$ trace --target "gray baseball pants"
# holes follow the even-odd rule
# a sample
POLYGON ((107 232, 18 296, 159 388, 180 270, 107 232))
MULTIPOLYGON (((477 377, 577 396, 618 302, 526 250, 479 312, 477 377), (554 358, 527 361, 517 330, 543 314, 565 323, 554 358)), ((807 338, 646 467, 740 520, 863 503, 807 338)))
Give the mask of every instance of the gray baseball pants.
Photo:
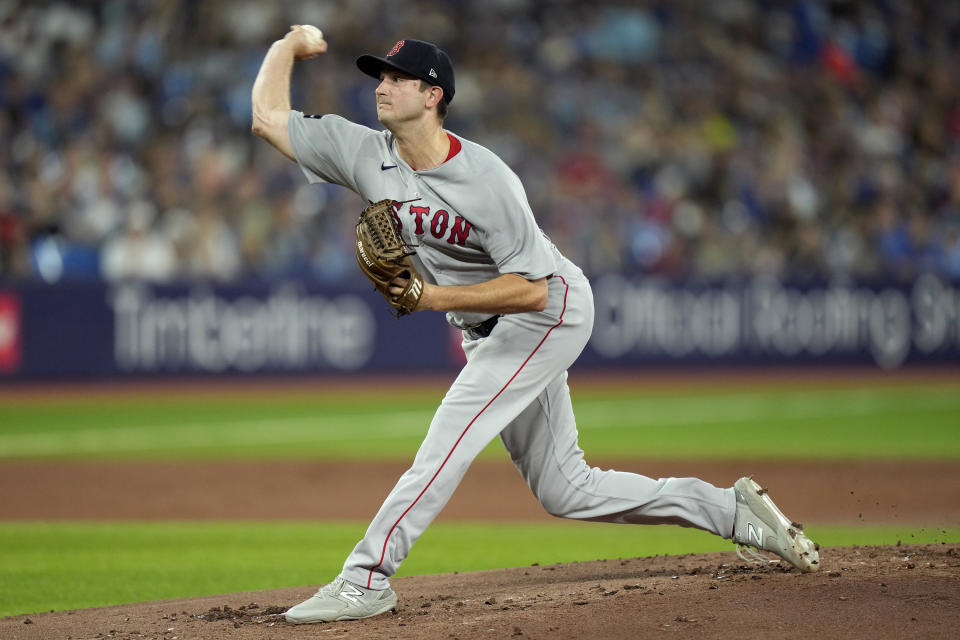
POLYGON ((577 442, 577 430, 565 374, 586 345, 593 327, 593 300, 589 282, 575 267, 548 280, 548 305, 544 311, 503 316, 489 337, 463 341, 468 362, 442 400, 411 467, 402 475, 344 565, 341 576, 366 588, 384 589, 414 543, 444 507, 479 452, 498 434, 525 480, 548 513, 561 517, 630 524, 676 524, 698 528, 729 538, 733 528, 736 501, 732 488, 721 489, 696 478, 651 479, 637 474, 588 467, 577 442))

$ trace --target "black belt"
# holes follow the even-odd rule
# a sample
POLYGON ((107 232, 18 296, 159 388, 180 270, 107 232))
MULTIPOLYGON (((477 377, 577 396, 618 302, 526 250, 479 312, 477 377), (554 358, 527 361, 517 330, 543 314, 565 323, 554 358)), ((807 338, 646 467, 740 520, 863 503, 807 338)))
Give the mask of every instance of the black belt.
POLYGON ((464 330, 471 339, 476 339, 488 337, 491 333, 496 325, 500 317, 499 315, 495 315, 482 322, 465 329, 464 330))

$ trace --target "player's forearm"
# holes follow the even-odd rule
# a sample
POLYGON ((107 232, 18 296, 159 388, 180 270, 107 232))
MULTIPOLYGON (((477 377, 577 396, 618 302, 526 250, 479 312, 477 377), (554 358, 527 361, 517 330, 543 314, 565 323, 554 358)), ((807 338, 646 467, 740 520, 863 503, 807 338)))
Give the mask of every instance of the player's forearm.
POLYGON ((545 277, 533 282, 514 274, 505 274, 489 281, 473 285, 449 286, 426 285, 418 310, 426 310, 476 312, 496 314, 507 314, 544 310, 547 300, 547 286, 545 277))
POLYGON ((293 46, 289 40, 283 39, 273 43, 266 55, 253 85, 252 94, 253 132, 261 136, 278 117, 287 117, 291 108, 290 101, 290 78, 294 61, 293 46))
POLYGON ((294 45, 288 37, 273 44, 264 59, 252 89, 253 133, 266 140, 291 160, 296 160, 289 140, 288 121, 290 110, 290 78, 295 55, 294 45))

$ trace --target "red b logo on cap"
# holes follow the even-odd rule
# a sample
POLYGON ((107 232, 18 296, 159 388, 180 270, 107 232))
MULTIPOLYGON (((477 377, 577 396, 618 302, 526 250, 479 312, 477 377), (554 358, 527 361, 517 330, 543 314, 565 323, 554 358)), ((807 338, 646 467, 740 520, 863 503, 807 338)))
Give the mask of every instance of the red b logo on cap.
POLYGON ((399 40, 401 41, 398 41, 387 55, 388 56, 392 56, 396 54, 404 45, 405 41, 403 40, 399 40))

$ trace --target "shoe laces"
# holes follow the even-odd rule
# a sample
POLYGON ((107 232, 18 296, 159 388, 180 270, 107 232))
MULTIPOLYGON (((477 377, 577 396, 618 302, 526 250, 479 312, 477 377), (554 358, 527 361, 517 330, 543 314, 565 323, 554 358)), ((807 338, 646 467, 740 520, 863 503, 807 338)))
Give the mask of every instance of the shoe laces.
POLYGON ((752 565, 769 565, 778 564, 779 560, 773 559, 747 545, 737 544, 736 549, 737 556, 743 561, 752 565))
POLYGON ((329 595, 333 595, 338 592, 340 585, 339 579, 336 579, 320 587, 314 595, 317 596, 329 595))

